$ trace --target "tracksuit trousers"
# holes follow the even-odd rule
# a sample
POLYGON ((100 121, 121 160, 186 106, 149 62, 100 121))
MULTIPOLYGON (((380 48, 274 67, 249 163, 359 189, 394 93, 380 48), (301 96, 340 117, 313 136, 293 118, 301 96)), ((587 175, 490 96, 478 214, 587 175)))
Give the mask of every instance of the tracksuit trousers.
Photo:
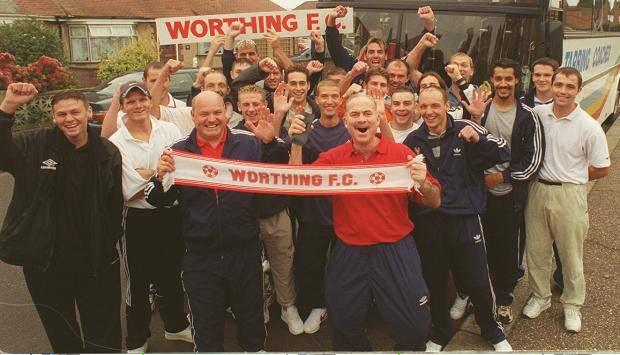
POLYGON ((178 207, 171 208, 147 209, 125 208, 124 213, 124 224, 125 233, 122 239, 121 248, 125 261, 127 281, 126 306, 125 310, 127 325, 126 345, 128 349, 134 349, 142 346, 151 335, 149 327, 151 319, 151 308, 148 300, 150 283, 154 284, 157 291, 159 309, 164 325, 165 331, 172 333, 179 332, 187 328, 189 324, 184 307, 184 294, 182 286, 180 265, 184 249, 181 226, 181 213, 178 207))
POLYGON ((256 240, 248 245, 231 250, 208 254, 189 249, 183 260, 183 283, 188 296, 194 337, 195 352, 224 352, 224 325, 226 314, 225 309, 230 305, 236 318, 239 345, 245 352, 255 352, 264 348, 266 333, 264 324, 263 305, 263 277, 261 261, 261 246, 257 235, 256 240))
POLYGON ((448 344, 454 334, 449 313, 450 304, 448 298, 448 273, 451 267, 454 278, 458 279, 473 303, 475 319, 481 330, 481 336, 493 345, 505 340, 502 325, 496 320, 495 305, 495 298, 491 285, 488 272, 485 242, 481 221, 479 215, 450 215, 439 212, 431 212, 419 216, 415 219, 416 227, 414 231, 414 235, 420 254, 422 265, 423 275, 430 292, 430 304, 433 326, 433 333, 431 339, 434 343, 444 346, 448 344))
POLYGON ((301 222, 299 226, 298 235, 296 242, 294 260, 295 274, 297 290, 297 306, 303 319, 315 308, 325 308, 325 295, 324 291, 325 267, 327 263, 327 254, 329 247, 337 237, 336 236, 332 225, 324 225, 313 223, 307 223, 301 222))
POLYGON ((513 193, 511 192, 505 195, 497 196, 487 192, 487 209, 482 218, 484 230, 484 234, 487 250, 487 257, 489 272, 496 297, 496 305, 510 306, 513 302, 513 292, 517 282, 517 274, 519 266, 519 260, 521 235, 525 233, 522 229, 524 216, 523 210, 515 211, 513 193))
POLYGON ((79 263, 53 261, 47 272, 27 267, 23 268, 26 283, 54 353, 122 353, 120 311, 121 297, 120 272, 120 263, 118 258, 95 278, 92 274, 90 265, 79 263), (76 304, 79 315, 79 323, 76 314, 76 304))
POLYGON ((333 349, 338 352, 353 351, 372 351, 371 345, 367 336, 365 326, 370 305, 373 300, 388 329, 389 334, 396 343, 395 350, 416 351, 423 351, 430 330, 431 320, 428 304, 428 292, 422 276, 419 258, 414 240, 408 236, 395 243, 384 243, 368 246, 357 246, 347 245, 337 238, 326 271, 326 297, 327 309, 332 327, 332 341, 333 349))

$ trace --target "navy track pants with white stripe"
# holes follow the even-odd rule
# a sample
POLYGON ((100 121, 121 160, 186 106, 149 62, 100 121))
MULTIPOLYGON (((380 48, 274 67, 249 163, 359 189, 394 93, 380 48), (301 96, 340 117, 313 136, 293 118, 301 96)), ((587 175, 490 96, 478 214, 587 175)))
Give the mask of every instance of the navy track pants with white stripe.
POLYGON ((337 239, 326 270, 326 300, 328 313, 332 329, 332 343, 335 351, 372 351, 366 332, 365 325, 370 305, 374 298, 376 306, 386 325, 390 336, 396 341, 395 350, 423 351, 430 330, 431 318, 428 303, 428 292, 422 276, 419 258, 414 240, 408 236, 395 243, 384 243, 371 246, 350 246, 337 239))

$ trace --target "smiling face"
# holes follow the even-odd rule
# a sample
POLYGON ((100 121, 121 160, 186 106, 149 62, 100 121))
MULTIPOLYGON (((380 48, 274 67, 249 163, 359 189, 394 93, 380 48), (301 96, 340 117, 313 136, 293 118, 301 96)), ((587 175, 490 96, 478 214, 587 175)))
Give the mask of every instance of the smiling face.
POLYGON ((127 119, 137 122, 143 122, 149 119, 150 115, 151 106, 151 101, 150 97, 144 94, 141 90, 136 88, 132 90, 128 93, 126 97, 121 98, 121 106, 123 110, 127 115, 127 119))
POLYGON ((385 63, 386 58, 386 54, 384 49, 377 43, 369 43, 366 49, 366 61, 370 68, 375 67, 383 67, 385 63))
POLYGON ((553 67, 549 65, 541 64, 534 65, 532 79, 536 89, 536 93, 546 93, 550 91, 552 86, 552 78, 554 71, 553 67))
POLYGON ((229 87, 226 78, 223 73, 217 71, 213 71, 206 75, 204 82, 203 90, 207 91, 213 91, 217 93, 222 97, 226 97, 229 93, 229 87))
POLYGON ((210 143, 215 143, 219 142, 223 134, 226 129, 227 121, 225 106, 223 99, 219 94, 211 91, 204 91, 195 97, 192 109, 192 119, 195 125, 196 131, 200 138, 210 143))
POLYGON ((287 76, 287 83, 291 97, 293 97, 295 104, 303 104, 306 100, 307 95, 309 88, 309 84, 307 76, 302 72, 290 72, 287 76))
POLYGON ((338 113, 338 108, 341 102, 340 90, 335 84, 334 86, 324 86, 317 90, 317 94, 315 100, 321 111, 321 115, 327 118, 331 118, 335 117, 338 113))
POLYGON ((269 74, 265 80, 265 85, 269 88, 275 90, 280 82, 282 81, 282 73, 280 69, 278 68, 279 69, 269 74))
POLYGON ((552 83, 553 105, 563 109, 572 109, 575 105, 575 100, 581 89, 579 85, 579 78, 575 75, 566 75, 563 73, 557 73, 552 83))
POLYGON ((389 88, 389 92, 392 93, 396 89, 401 86, 405 85, 409 79, 407 75, 407 68, 402 63, 398 62, 391 62, 386 69, 389 75, 389 82, 388 80, 389 88))
POLYGON ((405 92, 399 92, 392 95, 391 107, 391 111, 393 116, 393 122, 399 127, 405 128, 410 127, 413 119, 415 106, 414 96, 413 93, 405 92))
POLYGON ((80 100, 74 99, 59 100, 52 108, 53 112, 53 121, 69 141, 74 142, 86 139, 87 135, 87 123, 89 118, 92 117, 92 111, 89 105, 80 100))
POLYGON ((255 46, 248 46, 250 47, 245 47, 237 48, 237 52, 236 57, 239 58, 246 58, 252 62, 253 63, 257 63, 260 59, 260 57, 257 50, 255 46))
POLYGON ((516 87, 520 81, 516 77, 513 68, 509 68, 495 67, 492 75, 491 80, 495 88, 495 95, 503 100, 514 100, 516 87))
POLYGON ((242 115, 245 120, 256 124, 259 119, 259 113, 262 108, 266 107, 266 103, 263 99, 261 94, 257 93, 253 93, 240 93, 238 97, 238 107, 242 115))
POLYGON ((422 117, 430 132, 437 134, 441 134, 446 130, 447 124, 447 113, 449 106, 448 102, 445 98, 440 89, 430 88, 420 92, 419 96, 418 109, 422 117))
POLYGON ((344 121, 350 135, 352 142, 357 146, 364 146, 372 143, 372 141, 376 138, 375 134, 379 125, 379 119, 376 110, 376 105, 373 99, 366 95, 362 94, 358 94, 349 99, 346 105, 346 111, 344 121))

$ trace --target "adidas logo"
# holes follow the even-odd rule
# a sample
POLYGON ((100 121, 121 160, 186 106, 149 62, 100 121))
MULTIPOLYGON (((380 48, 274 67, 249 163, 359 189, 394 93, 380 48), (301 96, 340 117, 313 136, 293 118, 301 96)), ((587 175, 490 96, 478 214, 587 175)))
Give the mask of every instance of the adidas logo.
POLYGON ((479 243, 483 240, 482 239, 480 234, 476 234, 473 238, 475 243, 479 243))
POLYGON ((453 151, 453 156, 459 156, 463 155, 461 153, 461 149, 459 148, 454 148, 453 151))
POLYGON ((428 298, 427 296, 423 296, 419 301, 419 305, 421 306, 427 303, 428 303, 428 298))
POLYGON ((45 170, 57 170, 56 165, 58 165, 59 164, 50 158, 42 162, 40 169, 45 170))

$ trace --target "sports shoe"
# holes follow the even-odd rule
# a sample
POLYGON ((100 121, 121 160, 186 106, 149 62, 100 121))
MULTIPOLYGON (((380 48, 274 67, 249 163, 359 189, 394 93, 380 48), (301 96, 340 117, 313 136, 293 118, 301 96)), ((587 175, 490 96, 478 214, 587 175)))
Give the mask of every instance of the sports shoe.
POLYGON ((142 346, 134 349, 128 349, 127 352, 129 354, 145 354, 148 349, 148 342, 145 342, 142 346))
POLYGON ((496 344, 493 344, 495 351, 500 352, 512 352, 513 350, 511 346, 507 340, 504 340, 496 344))
POLYGON ((565 308, 564 311, 565 320, 564 324, 567 331, 571 333, 576 333, 580 332, 581 328, 581 314, 579 310, 570 308, 565 308))
POLYGON ((327 313, 326 308, 313 308, 308 317, 304 323, 304 332, 308 334, 312 334, 316 332, 320 329, 320 325, 327 317, 327 313))
POLYGON ((523 310, 523 314, 527 317, 532 319, 537 318, 540 314, 551 306, 551 299, 546 300, 533 296, 528 300, 528 301, 523 310))
POLYGON ((443 348, 443 346, 435 343, 429 340, 426 344, 426 348, 425 352, 441 352, 443 348))
POLYGON ((288 306, 286 309, 282 306, 281 318, 288 326, 289 332, 294 335, 298 335, 304 333, 304 324, 301 319, 295 306, 288 306))
POLYGON ((184 341, 190 343, 194 343, 191 330, 191 326, 188 326, 188 327, 181 331, 176 333, 170 333, 166 331, 165 334, 165 339, 168 340, 175 340, 184 341))
POLYGON ((500 322, 505 325, 512 323, 513 319, 513 316, 511 306, 500 305, 497 309, 497 317, 500 322))
POLYGON ((456 320, 460 319, 464 316, 466 312, 469 299, 469 296, 466 295, 463 297, 457 293, 457 296, 455 300, 453 305, 450 310, 450 318, 454 320, 456 320))

